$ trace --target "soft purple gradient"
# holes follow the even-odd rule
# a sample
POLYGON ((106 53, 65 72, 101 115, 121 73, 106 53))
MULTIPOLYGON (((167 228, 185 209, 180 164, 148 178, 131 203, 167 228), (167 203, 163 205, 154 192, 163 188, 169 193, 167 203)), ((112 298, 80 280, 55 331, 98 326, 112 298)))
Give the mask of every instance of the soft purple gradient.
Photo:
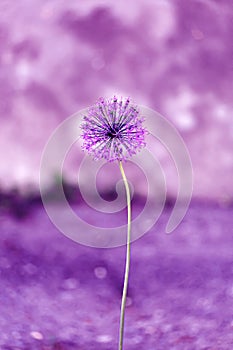
MULTIPOLYGON (((1 99, 0 105, 1 125, 0 152, 1 161, 0 170, 0 184, 7 189, 17 186, 28 192, 32 188, 38 188, 39 165, 42 151, 48 138, 56 126, 63 120, 80 109, 93 104, 99 96, 111 97, 115 93, 124 96, 130 96, 139 104, 143 104, 155 109, 173 122, 181 133, 189 149, 193 163, 195 180, 194 195, 200 197, 207 197, 225 201, 232 197, 232 177, 233 165, 231 148, 233 144, 233 125, 231 116, 232 98, 232 38, 231 5, 228 0, 218 1, 203 0, 199 1, 129 1, 126 6, 124 1, 56 1, 22 1, 13 4, 7 0, 0 3, 1 99)), ((169 184, 169 194, 176 195, 176 173, 166 152, 159 144, 155 151, 164 168, 169 184)), ((75 182, 75 164, 67 171, 67 178, 75 182)))

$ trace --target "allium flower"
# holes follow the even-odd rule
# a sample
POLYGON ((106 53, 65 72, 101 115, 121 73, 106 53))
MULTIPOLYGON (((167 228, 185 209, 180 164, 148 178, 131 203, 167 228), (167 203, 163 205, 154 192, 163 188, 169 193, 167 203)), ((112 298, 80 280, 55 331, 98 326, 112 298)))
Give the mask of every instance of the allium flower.
POLYGON ((115 97, 111 99, 100 98, 95 105, 89 108, 87 115, 84 116, 84 120, 81 126, 82 132, 83 144, 82 148, 94 157, 95 160, 104 159, 108 161, 118 161, 120 170, 125 187, 127 204, 127 244, 125 270, 124 282, 122 294, 119 337, 119 350, 123 350, 124 323, 125 317, 125 311, 130 267, 131 233, 131 200, 129 184, 122 164, 122 160, 126 159, 137 153, 141 148, 145 147, 145 136, 147 132, 143 125, 143 120, 139 114, 138 108, 130 102, 129 98, 124 101, 115 97))
POLYGON ((115 98, 108 99, 100 98, 95 105, 89 108, 87 115, 84 116, 84 121, 81 126, 82 132, 83 144, 82 148, 95 158, 95 160, 104 159, 108 161, 121 161, 130 157, 138 152, 141 148, 145 147, 145 138, 146 130, 143 126, 143 119, 140 117, 138 108, 130 102, 129 98, 125 100, 115 98))

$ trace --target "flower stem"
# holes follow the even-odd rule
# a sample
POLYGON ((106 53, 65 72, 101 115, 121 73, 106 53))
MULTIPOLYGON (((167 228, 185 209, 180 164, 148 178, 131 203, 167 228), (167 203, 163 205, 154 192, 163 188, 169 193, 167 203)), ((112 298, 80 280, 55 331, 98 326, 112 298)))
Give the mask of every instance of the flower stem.
POLYGON ((120 160, 119 165, 124 184, 126 193, 127 207, 127 244, 126 257, 125 268, 124 283, 122 295, 121 308, 120 320, 119 341, 119 345, 118 350, 122 350, 123 348, 124 327, 125 315, 125 310, 127 293, 129 276, 130 262, 130 252, 131 248, 130 244, 131 234, 131 202, 129 185, 125 174, 123 166, 121 161, 120 160))

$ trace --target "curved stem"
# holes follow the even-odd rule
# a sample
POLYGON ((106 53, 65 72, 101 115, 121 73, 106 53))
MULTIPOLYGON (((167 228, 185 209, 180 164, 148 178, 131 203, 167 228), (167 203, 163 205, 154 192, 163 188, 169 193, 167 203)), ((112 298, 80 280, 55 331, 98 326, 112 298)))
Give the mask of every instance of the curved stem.
POLYGON ((130 244, 131 234, 131 202, 129 185, 125 174, 123 166, 121 161, 120 160, 119 165, 124 184, 126 193, 127 207, 127 218, 128 216, 127 223, 127 244, 126 257, 125 268, 124 283, 122 295, 121 309, 120 322, 119 341, 119 345, 118 350, 122 350, 123 348, 124 325, 125 317, 125 310, 127 293, 129 276, 130 262, 130 252, 131 248, 130 244))

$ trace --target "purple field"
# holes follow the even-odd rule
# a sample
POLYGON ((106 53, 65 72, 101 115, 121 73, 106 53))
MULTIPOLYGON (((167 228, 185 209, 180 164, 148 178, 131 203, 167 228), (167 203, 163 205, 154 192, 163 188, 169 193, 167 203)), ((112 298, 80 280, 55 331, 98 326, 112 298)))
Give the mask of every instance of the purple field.
MULTIPOLYGON (((28 208, 19 219, 20 208, 10 215, 5 212, 1 214, 0 265, 1 280, 0 293, 1 306, 0 321, 0 349, 41 349, 45 350, 92 349, 117 349, 120 303, 124 266, 125 247, 110 249, 100 249, 83 247, 60 234, 51 223, 40 205, 28 208)), ((130 349, 230 350, 233 346, 233 258, 232 245, 233 205, 221 206, 205 203, 193 203, 189 211, 179 228, 170 235, 164 233, 165 224, 171 208, 166 208, 157 225, 147 234, 132 245, 132 264, 126 314, 125 349, 130 349)), ((99 224, 98 215, 94 220, 99 224)))

